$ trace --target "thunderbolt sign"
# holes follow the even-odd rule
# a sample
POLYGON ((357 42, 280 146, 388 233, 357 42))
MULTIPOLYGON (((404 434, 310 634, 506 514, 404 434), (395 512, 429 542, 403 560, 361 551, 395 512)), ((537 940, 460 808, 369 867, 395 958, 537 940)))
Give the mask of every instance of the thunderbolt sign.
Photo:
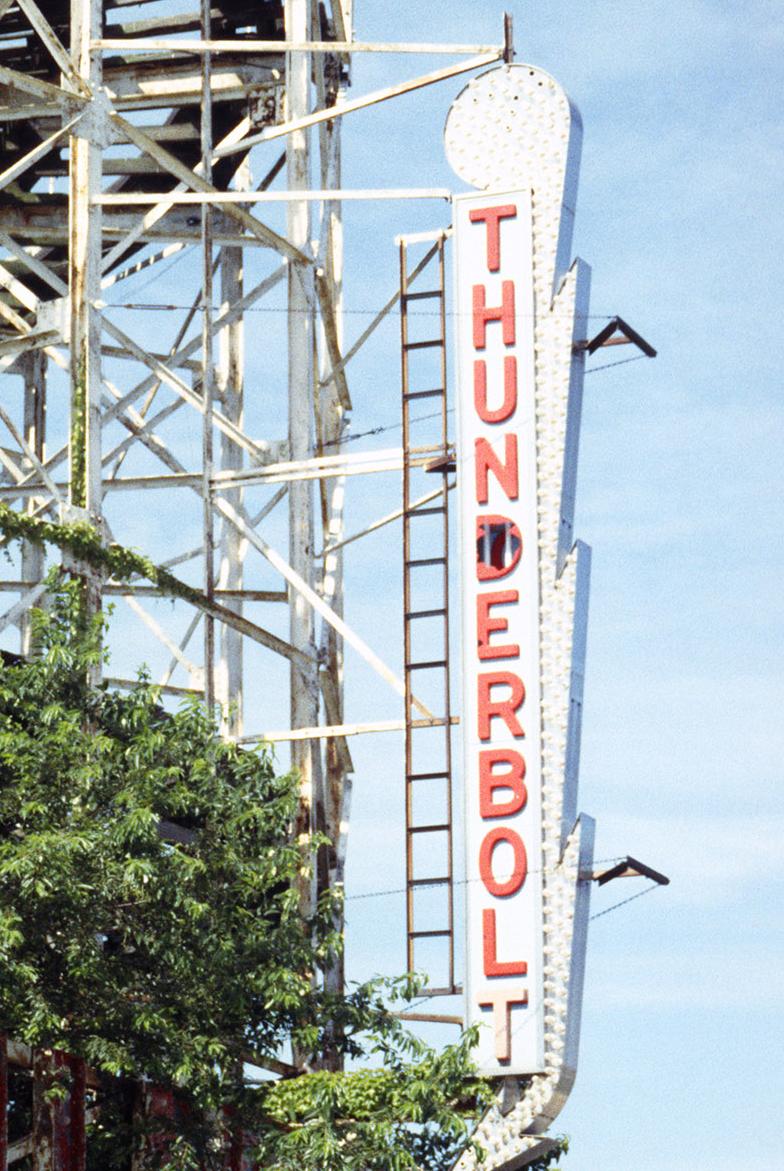
POLYGON ((467 994, 470 1018, 489 1024, 480 1041, 480 1066, 488 1073, 531 1073, 543 1069, 543 1018, 542 935, 539 632, 540 623, 537 538, 531 201, 529 190, 455 199, 460 400, 459 439, 463 568, 464 722, 469 962, 467 994))
MULTIPOLYGON (((461 623, 462 742, 465 839, 466 1021, 480 1026, 476 1060, 481 1074, 497 1080, 497 1097, 477 1126, 475 1137, 487 1153, 485 1171, 513 1171, 534 1156, 571 1090, 576 1071, 593 851, 593 821, 578 812, 578 781, 590 552, 575 536, 573 524, 590 278, 590 268, 570 253, 582 130, 579 114, 557 82, 535 66, 510 64, 474 77, 450 107, 445 129, 446 158, 469 190, 453 197, 461 623)), ((466 1150, 456 1171, 477 1171, 477 1156, 466 1150)))

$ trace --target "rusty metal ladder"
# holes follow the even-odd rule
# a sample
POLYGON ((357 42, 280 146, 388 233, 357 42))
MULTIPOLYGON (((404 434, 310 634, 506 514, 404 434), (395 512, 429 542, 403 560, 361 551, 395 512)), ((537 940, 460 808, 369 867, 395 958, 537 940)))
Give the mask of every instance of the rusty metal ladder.
POLYGON ((409 271, 409 247, 422 241, 421 237, 400 237, 400 305, 402 390, 405 737, 406 895, 407 969, 439 977, 427 991, 431 995, 450 995, 460 990, 455 987, 451 709, 449 658, 449 557, 448 476, 455 466, 447 435, 447 374, 444 236, 441 232, 423 258, 409 271), (412 322, 412 305, 435 307, 436 335, 411 340, 419 323, 412 322), (432 711, 434 720, 417 719, 412 708, 413 682, 432 711), (430 939, 435 945, 428 964, 417 964, 417 946, 430 939), (412 445, 412 427, 428 424, 430 443, 412 445), (435 910, 418 905, 426 890, 437 892, 435 910), (411 285, 423 271, 430 277, 430 287, 411 292, 411 285), (427 629, 427 653, 414 652, 427 629), (427 491, 417 495, 417 480, 429 481, 427 491), (441 478, 441 486, 434 489, 429 472, 441 478), (419 798, 425 787, 429 790, 427 801, 419 798), (423 536, 429 543, 425 549, 418 547, 423 536))

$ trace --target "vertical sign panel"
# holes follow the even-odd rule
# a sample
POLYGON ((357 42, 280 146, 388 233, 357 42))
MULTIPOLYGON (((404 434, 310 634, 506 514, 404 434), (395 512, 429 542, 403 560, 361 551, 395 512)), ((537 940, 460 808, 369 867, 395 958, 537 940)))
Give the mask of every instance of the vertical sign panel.
POLYGON ((461 555, 464 784, 467 858, 467 1018, 483 1025, 478 1058, 481 1071, 489 1075, 534 1073, 543 1070, 543 1009, 540 690, 536 440, 534 394, 534 303, 530 191, 462 196, 455 200, 455 254, 457 319, 458 431, 461 555))

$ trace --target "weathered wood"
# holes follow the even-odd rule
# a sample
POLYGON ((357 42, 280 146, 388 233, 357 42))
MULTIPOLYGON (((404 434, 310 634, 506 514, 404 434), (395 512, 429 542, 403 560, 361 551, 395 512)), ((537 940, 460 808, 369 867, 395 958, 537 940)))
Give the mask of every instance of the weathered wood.
MULTIPOLYGON (((202 520, 203 564, 202 581, 204 594, 209 603, 214 602, 215 574, 215 529, 211 495, 211 482, 214 464, 214 425, 215 373, 213 355, 213 241, 212 208, 205 204, 201 210, 201 307, 201 388, 203 404, 202 435, 202 520)), ((201 59, 201 88, 202 92, 200 134, 201 149, 200 172, 205 183, 212 187, 213 116, 212 55, 206 52, 201 59)), ((215 702, 215 622, 213 614, 205 612, 203 624, 204 642, 204 670, 205 706, 212 712, 215 702)), ((200 0, 200 31, 202 39, 211 37, 211 0, 200 0)))
MULTIPOLYGON (((267 543, 227 501, 218 498, 214 506, 236 525, 244 536, 281 575, 301 597, 353 647, 360 655, 401 697, 405 697, 405 685, 356 632, 349 627, 294 568, 285 561, 283 557, 267 543)), ((433 719, 433 714, 420 700, 412 697, 412 703, 426 719, 433 719)))
MULTIPOLYGON (((237 629, 222 625, 216 674, 216 690, 223 714, 225 731, 235 739, 242 734, 244 709, 243 678, 243 640, 237 629)), ((220 331, 217 376, 217 391, 223 410, 227 417, 239 427, 244 429, 244 323, 241 317, 220 331)), ((228 607, 237 613, 242 614, 244 552, 246 547, 235 527, 224 520, 220 533, 220 560, 216 598, 220 592, 228 607)), ((223 249, 220 256, 221 306, 226 307, 241 300, 243 289, 243 258, 240 249, 223 249)), ((219 455, 220 470, 241 470, 243 463, 243 450, 227 436, 222 434, 219 455)), ((243 490, 239 488, 228 497, 236 507, 243 508, 243 490)))
MULTIPOLYGON (((171 52, 200 55, 207 53, 246 53, 250 54, 290 52, 297 52, 327 55, 354 53, 368 54, 490 56, 497 61, 503 54, 503 46, 487 44, 470 44, 435 42, 374 42, 339 40, 331 41, 305 40, 297 42, 248 38, 236 39, 177 39, 170 37, 136 37, 130 36, 119 38, 107 37, 96 39, 93 47, 104 51, 115 50, 126 52, 171 52)), ((139 21, 135 30, 130 24, 122 27, 125 32, 142 31, 141 25, 152 26, 153 21, 139 21)), ((195 28, 196 22, 180 18, 180 28, 189 24, 195 28)))
MULTIPOLYGON (((170 152, 118 114, 113 113, 113 121, 133 143, 155 160, 188 188, 198 191, 216 193, 217 188, 185 165, 170 152)), ((290 259, 306 264, 312 263, 303 251, 263 224, 241 208, 227 203, 224 208, 226 214, 260 240, 290 259)), ((218 146, 214 154, 219 155, 222 148, 218 146)))
MULTIPOLYGON (((41 245, 53 245, 64 248, 67 244, 67 207, 65 202, 47 195, 36 198, 36 203, 20 204, 3 203, 0 207, 0 230, 26 241, 41 245)), ((130 243, 158 243, 166 241, 189 243, 199 242, 199 227, 194 222, 193 208, 170 206, 159 219, 140 228, 130 243)), ((112 206, 104 209, 103 235, 105 242, 116 239, 124 244, 118 251, 118 257, 128 250, 127 238, 140 224, 140 212, 112 206)), ((230 220, 220 209, 215 209, 215 242, 267 249, 268 244, 256 238, 243 235, 235 222, 230 220)))
POLYGON ((71 131, 84 115, 80 113, 29 151, 21 158, 0 173, 0 191, 7 187, 44 157, 51 152, 57 142, 71 131))
MULTIPOLYGON (((68 286, 71 306, 70 361, 71 411, 70 432, 70 504, 86 510, 99 529, 102 510, 100 397, 101 391, 101 315, 97 305, 100 295, 101 211, 91 209, 91 200, 101 187, 101 147, 95 140, 71 134, 70 138, 68 286)), ((103 0, 71 0, 71 57, 73 73, 81 78, 84 89, 90 88, 95 92, 102 82, 100 57, 91 51, 90 42, 101 28, 103 0)))
MULTIPOLYGON (((120 329, 106 318, 103 322, 104 329, 141 363, 149 368, 159 379, 165 383, 187 402, 202 413, 204 409, 204 399, 198 394, 165 364, 151 355, 120 329)), ((215 425, 241 447, 260 460, 264 458, 264 452, 238 428, 220 412, 214 411, 213 416, 215 425)))
MULTIPOLYGON (((379 733, 400 732, 405 729, 405 720, 387 720, 361 723, 347 723, 339 725, 316 725, 310 728, 291 729, 260 732, 254 735, 245 735, 240 742, 250 744, 264 742, 272 743, 294 741, 302 739, 327 739, 379 733)), ((434 717, 430 719, 420 719, 412 722, 416 728, 443 727, 446 722, 440 718, 434 717)), ((450 722, 454 725, 459 723, 459 717, 452 717, 450 722)))
POLYGON ((300 193, 290 191, 258 192, 231 191, 199 192, 181 190, 152 192, 102 193, 95 200, 96 204, 104 207, 158 205, 162 208, 167 206, 192 205, 229 206, 233 204, 265 204, 302 201, 326 203, 374 201, 427 200, 431 199, 449 201, 453 195, 449 188, 416 188, 313 189, 300 193))
POLYGON ((5 232, 0 231, 0 244, 8 251, 19 260, 33 273, 48 284, 56 291, 61 294, 67 294, 67 284, 45 264, 37 257, 33 256, 5 232))
POLYGON ((342 411, 350 411, 352 407, 351 398, 345 374, 345 364, 342 358, 337 324, 332 301, 332 293, 327 278, 320 274, 316 274, 316 290, 318 295, 325 338, 331 366, 331 379, 337 391, 342 411))
POLYGON ((89 91, 73 60, 34 0, 17 0, 19 7, 25 14, 50 56, 76 92, 86 97, 89 91))
POLYGON ((83 96, 72 93, 32 76, 0 64, 0 84, 38 99, 44 109, 51 113, 51 105, 78 111, 83 109, 87 99, 83 96))
POLYGON ((282 124, 250 136, 231 146, 221 147, 215 151, 218 156, 228 155, 260 143, 301 131, 318 124, 431 85, 496 62, 503 56, 503 50, 494 50, 460 63, 405 82, 392 86, 307 114, 291 118, 282 124))

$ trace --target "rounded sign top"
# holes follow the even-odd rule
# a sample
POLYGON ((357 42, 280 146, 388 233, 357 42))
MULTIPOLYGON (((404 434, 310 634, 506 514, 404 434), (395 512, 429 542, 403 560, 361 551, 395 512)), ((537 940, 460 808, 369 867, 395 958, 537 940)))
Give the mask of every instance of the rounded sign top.
POLYGON ((542 185, 562 177, 573 123, 580 127, 579 115, 558 83, 544 71, 532 66, 522 64, 496 67, 471 79, 452 104, 445 124, 445 147, 448 161, 458 176, 473 187, 481 189, 519 188, 542 185))

